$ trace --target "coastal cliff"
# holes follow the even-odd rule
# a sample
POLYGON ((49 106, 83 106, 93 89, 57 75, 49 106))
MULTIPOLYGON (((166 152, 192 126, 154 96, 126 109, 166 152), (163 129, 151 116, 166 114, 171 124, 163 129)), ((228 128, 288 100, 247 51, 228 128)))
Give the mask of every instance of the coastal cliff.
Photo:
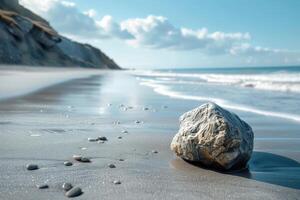
POLYGON ((72 67, 70 66, 97 68, 102 69, 120 69, 120 67, 100 50, 88 44, 82 44, 71 40, 62 36, 55 30, 51 26, 47 21, 20 5, 19 5, 18 0, 0 0, 0 64, 15 65, 44 66, 61 66, 72 67))

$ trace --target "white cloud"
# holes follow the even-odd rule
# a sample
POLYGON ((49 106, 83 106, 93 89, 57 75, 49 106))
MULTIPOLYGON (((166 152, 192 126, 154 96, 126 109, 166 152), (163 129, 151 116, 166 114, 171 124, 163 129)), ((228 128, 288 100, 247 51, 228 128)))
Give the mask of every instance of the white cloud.
POLYGON ((86 11, 85 10, 84 14, 91 18, 95 18, 97 15, 97 11, 93 9, 90 9, 86 11))
POLYGON ((114 22, 112 17, 108 15, 105 15, 101 20, 97 21, 96 22, 97 26, 99 27, 107 33, 107 34, 117 36, 118 38, 125 39, 132 39, 133 37, 127 30, 121 29, 120 25, 118 23, 114 22))
POLYGON ((250 39, 250 33, 233 33, 215 32, 209 33, 207 29, 203 28, 196 30, 189 29, 185 28, 178 28, 172 25, 168 19, 164 17, 160 16, 149 16, 145 18, 141 18, 129 19, 121 22, 121 28, 128 31, 129 33, 133 35, 135 39, 131 40, 130 44, 137 46, 145 46, 151 48, 167 48, 171 49, 180 50, 201 49, 207 52, 214 53, 221 52, 223 53, 227 51, 235 44, 250 39))
POLYGON ((286 50, 274 49, 257 46, 252 46, 251 44, 247 43, 242 43, 242 44, 235 46, 230 49, 230 54, 235 55, 265 55, 276 54, 280 53, 289 52, 286 50))
POLYGON ((110 16, 109 20, 106 15, 101 21, 105 22, 104 26, 99 26, 99 22, 95 19, 97 12, 92 9, 85 12, 81 12, 77 7, 75 3, 69 1, 51 0, 20 0, 20 3, 48 20, 54 28, 64 35, 70 36, 74 38, 100 39, 112 37, 115 38, 120 38, 122 39, 131 38, 131 36, 128 32, 121 30, 119 24, 114 22, 110 16))

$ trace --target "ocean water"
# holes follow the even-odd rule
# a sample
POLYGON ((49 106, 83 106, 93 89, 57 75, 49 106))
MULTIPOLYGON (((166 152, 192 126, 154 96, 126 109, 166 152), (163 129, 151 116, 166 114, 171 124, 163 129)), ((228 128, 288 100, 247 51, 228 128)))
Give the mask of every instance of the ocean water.
POLYGON ((211 101, 231 110, 235 110, 290 120, 300 123, 300 67, 255 67, 251 68, 232 68, 182 69, 160 70, 133 71, 140 84, 152 88, 156 93, 178 99, 198 101, 211 101))

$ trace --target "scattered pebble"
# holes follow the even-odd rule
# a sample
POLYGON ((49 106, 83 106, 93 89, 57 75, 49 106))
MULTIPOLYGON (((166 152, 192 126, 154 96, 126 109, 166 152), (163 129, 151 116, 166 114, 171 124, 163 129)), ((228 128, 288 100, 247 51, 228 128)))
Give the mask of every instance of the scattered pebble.
POLYGON ((118 139, 122 139, 122 136, 119 136, 118 139))
POLYGON ((71 189, 67 192, 64 194, 68 197, 76 197, 82 194, 83 193, 80 187, 75 187, 71 189))
POLYGON ((64 164, 66 166, 72 166, 73 164, 73 163, 69 161, 65 161, 64 164))
POLYGON ((86 157, 82 157, 80 160, 80 162, 91 162, 91 160, 90 159, 86 157))
POLYGON ((127 130, 123 130, 122 133, 128 133, 128 131, 127 130))
POLYGON ((73 159, 79 161, 83 158, 82 157, 81 155, 73 155, 73 159))
POLYGON ((121 181, 120 180, 116 180, 112 182, 116 185, 122 184, 121 183, 121 181))
POLYGON ((87 148, 86 147, 82 147, 79 149, 83 150, 87 150, 87 148))
POLYGON ((40 185, 36 185, 38 189, 46 189, 50 187, 46 184, 42 184, 40 185))
POLYGON ((146 107, 144 107, 143 110, 145 110, 145 111, 150 109, 146 107))
POLYGON ((124 161, 124 159, 119 159, 119 161, 124 161))
POLYGON ((108 164, 109 168, 115 168, 117 167, 113 164, 109 164, 109 166, 108 164))
POLYGON ((101 140, 100 140, 97 142, 103 144, 105 142, 101 140))
POLYGON ((128 106, 127 109, 133 109, 133 107, 132 106, 128 106))
POLYGON ((137 120, 134 122, 137 124, 141 123, 141 121, 137 120))
POLYGON ((34 164, 27 164, 26 167, 27 170, 35 170, 39 169, 38 165, 34 164))
POLYGON ((99 140, 99 138, 88 138, 88 141, 91 142, 95 142, 99 140))
POLYGON ((68 191, 73 188, 72 184, 70 183, 63 183, 62 188, 66 191, 68 191))
POLYGON ((107 141, 107 138, 105 136, 101 136, 97 138, 98 140, 103 141, 107 141))
POLYGON ((152 153, 157 154, 159 152, 156 150, 152 150, 152 153))
POLYGON ((112 106, 112 104, 110 103, 108 104, 106 105, 108 106, 112 106))

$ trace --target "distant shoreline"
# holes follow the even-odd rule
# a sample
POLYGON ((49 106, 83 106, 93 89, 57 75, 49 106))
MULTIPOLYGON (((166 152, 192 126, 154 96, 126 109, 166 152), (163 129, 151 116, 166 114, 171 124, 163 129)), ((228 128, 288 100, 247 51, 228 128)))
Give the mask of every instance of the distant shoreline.
POLYGON ((41 67, 19 66, 10 66, 0 65, 0 101, 3 100, 28 94, 42 89, 51 86, 65 82, 75 79, 89 77, 93 75, 99 75, 105 73, 106 70, 104 70, 85 68, 77 67, 79 68, 57 67, 41 67))

